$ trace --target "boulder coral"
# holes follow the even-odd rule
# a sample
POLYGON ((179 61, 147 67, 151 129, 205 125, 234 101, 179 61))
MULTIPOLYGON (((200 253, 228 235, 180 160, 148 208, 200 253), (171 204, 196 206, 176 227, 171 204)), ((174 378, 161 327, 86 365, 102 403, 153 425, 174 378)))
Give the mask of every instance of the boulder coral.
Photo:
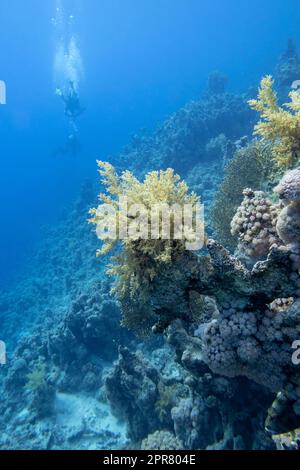
POLYGON ((280 213, 277 221, 276 230, 281 240, 293 251, 298 254, 300 254, 300 169, 298 168, 286 173, 278 185, 274 190, 278 195, 284 204, 284 208, 280 213))
POLYGON ((279 244, 278 236, 276 232, 276 224, 279 208, 268 199, 262 191, 254 191, 248 188, 243 191, 244 199, 232 220, 231 225, 231 232, 233 236, 238 236, 239 242, 239 250, 252 260, 264 259, 268 254, 270 247, 275 243, 279 244))
POLYGON ((266 386, 275 392, 280 390, 288 380, 295 369, 291 361, 291 345, 300 332, 300 320, 297 314, 299 307, 299 300, 294 304, 278 313, 266 308, 264 312, 258 311, 248 311, 235 307, 220 310, 218 318, 207 325, 202 338, 202 347, 203 359, 213 372, 231 377, 244 375, 262 385, 266 386))

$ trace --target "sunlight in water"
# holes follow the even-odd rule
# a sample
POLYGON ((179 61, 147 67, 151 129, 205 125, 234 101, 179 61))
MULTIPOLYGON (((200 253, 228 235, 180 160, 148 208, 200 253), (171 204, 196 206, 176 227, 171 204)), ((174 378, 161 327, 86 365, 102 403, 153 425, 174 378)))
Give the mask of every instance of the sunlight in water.
POLYGON ((78 90, 81 81, 84 75, 84 71, 82 59, 77 37, 76 36, 74 30, 74 16, 70 7, 69 11, 65 8, 63 0, 56 0, 56 5, 55 16, 52 20, 54 28, 55 52, 53 68, 54 80, 55 88, 65 88, 71 81, 74 85, 74 89, 78 90))

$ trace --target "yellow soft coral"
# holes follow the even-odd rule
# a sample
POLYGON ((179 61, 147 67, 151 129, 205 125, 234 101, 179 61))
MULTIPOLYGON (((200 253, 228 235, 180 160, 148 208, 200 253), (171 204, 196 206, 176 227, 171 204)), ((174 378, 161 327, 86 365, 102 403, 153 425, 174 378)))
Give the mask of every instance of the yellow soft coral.
POLYGON ((273 88, 274 81, 270 75, 262 79, 259 91, 258 99, 249 101, 250 107, 260 113, 262 119, 255 127, 255 134, 273 142, 273 157, 277 164, 281 168, 289 168, 293 166, 298 162, 300 154, 300 95, 293 90, 289 95, 291 102, 285 104, 281 107, 278 103, 278 99, 277 94, 273 88))
MULTIPOLYGON (((114 291, 120 300, 129 305, 134 301, 140 304, 144 304, 148 302, 152 282, 165 266, 183 254, 186 249, 186 242, 192 240, 191 227, 183 227, 183 235, 180 240, 176 235, 176 225, 177 217, 174 207, 184 208, 187 204, 194 212, 199 206, 198 197, 193 193, 189 194, 188 187, 172 169, 151 172, 146 175, 143 181, 139 181, 131 172, 125 171, 119 176, 113 166, 105 162, 98 161, 99 171, 102 182, 106 189, 106 193, 99 196, 100 202, 113 208, 114 210, 104 212, 94 208, 89 212, 92 216, 89 222, 95 224, 98 228, 104 221, 108 230, 108 235, 103 246, 97 253, 98 255, 107 254, 120 243, 120 249, 112 259, 108 274, 115 277, 114 291), (161 224, 163 215, 160 211, 158 215, 159 227, 155 237, 153 234, 153 219, 151 218, 157 207, 163 207, 165 211, 164 215, 169 219, 170 237, 166 237, 161 224), (141 227, 141 235, 136 231, 129 231, 133 223, 141 227), (144 214, 137 213, 130 208, 143 207, 144 214), (124 226, 126 234, 124 238, 124 226)), ((182 212, 179 213, 182 221, 182 212)))

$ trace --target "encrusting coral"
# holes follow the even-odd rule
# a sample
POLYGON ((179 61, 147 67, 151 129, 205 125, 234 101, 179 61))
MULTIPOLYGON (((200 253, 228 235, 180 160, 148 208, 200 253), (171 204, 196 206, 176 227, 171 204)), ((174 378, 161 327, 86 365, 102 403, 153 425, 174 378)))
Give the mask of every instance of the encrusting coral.
POLYGON ((255 134, 267 140, 271 140, 273 144, 273 157, 279 168, 287 169, 293 166, 299 161, 300 144, 300 96, 298 92, 292 90, 289 94, 291 101, 279 107, 277 92, 273 89, 274 81, 270 75, 269 75, 262 79, 257 99, 251 100, 249 102, 250 107, 260 113, 261 119, 255 127, 255 134))

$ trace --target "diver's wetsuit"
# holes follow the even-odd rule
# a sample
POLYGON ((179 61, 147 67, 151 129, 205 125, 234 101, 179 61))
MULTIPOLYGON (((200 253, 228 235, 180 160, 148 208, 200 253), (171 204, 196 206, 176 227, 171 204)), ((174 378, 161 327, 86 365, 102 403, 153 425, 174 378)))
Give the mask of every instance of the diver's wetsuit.
POLYGON ((69 81, 69 88, 68 92, 63 93, 61 89, 57 89, 56 94, 60 96, 65 106, 65 114, 70 122, 71 132, 66 143, 64 147, 59 150, 58 153, 75 156, 80 152, 80 143, 77 137, 78 129, 77 130, 76 119, 84 112, 84 108, 81 107, 78 94, 76 90, 72 81, 69 81))
POLYGON ((84 109, 81 107, 79 99, 78 94, 75 89, 74 84, 73 82, 70 82, 70 85, 69 92, 66 94, 61 93, 60 95, 65 105, 65 114, 66 116, 74 121, 76 118, 84 112, 84 109))

